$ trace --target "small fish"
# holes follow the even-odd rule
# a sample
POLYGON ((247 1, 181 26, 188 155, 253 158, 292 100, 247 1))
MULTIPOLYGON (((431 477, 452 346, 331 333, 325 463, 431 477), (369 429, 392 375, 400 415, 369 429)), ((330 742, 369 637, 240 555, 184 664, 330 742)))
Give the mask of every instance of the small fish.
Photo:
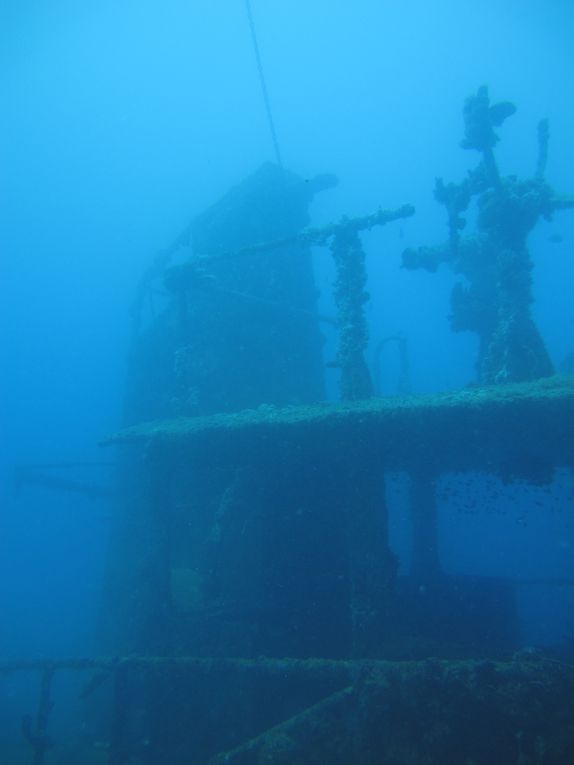
POLYGON ((552 243, 553 244, 560 244, 564 242, 563 237, 562 235, 558 233, 553 233, 555 234, 551 234, 548 238, 548 242, 552 243))

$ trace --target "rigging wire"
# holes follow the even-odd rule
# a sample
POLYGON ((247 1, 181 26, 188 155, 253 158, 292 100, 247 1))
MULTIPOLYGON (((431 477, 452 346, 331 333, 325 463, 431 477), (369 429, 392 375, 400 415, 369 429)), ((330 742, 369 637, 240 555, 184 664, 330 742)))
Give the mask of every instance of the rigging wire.
POLYGON ((251 7, 250 0, 245 0, 247 14, 251 35, 259 76, 262 93, 269 124, 273 144, 277 163, 281 167, 283 167, 275 126, 273 118, 267 89, 262 64, 257 37, 251 7))

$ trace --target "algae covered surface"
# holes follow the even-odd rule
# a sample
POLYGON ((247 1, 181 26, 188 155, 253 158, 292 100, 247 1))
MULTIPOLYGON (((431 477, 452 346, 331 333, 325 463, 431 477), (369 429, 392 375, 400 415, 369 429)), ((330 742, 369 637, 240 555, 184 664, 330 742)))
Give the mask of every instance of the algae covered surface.
POLYGON ((569 464, 574 455, 574 376, 554 376, 530 382, 484 387, 472 387, 459 391, 436 394, 374 398, 363 401, 282 407, 266 405, 236 413, 183 418, 145 423, 115 433, 106 438, 102 444, 138 443, 151 444, 159 448, 192 449, 195 458, 218 457, 241 461, 262 456, 261 447, 265 445, 266 453, 284 454, 290 451, 343 449, 376 449, 389 468, 415 467, 420 462, 438 461, 443 469, 494 469, 505 474, 513 474, 513 463, 531 466, 535 463, 554 465, 569 464))

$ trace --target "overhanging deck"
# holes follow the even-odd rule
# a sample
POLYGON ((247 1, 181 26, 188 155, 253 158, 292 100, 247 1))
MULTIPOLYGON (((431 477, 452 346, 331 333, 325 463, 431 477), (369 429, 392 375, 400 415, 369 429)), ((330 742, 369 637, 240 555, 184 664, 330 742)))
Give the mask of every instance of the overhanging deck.
POLYGON ((281 408, 266 405, 239 413, 176 419, 143 424, 117 432, 104 440, 102 444, 142 443, 183 455, 194 462, 241 463, 272 459, 310 458, 367 450, 378 455, 385 469, 415 471, 428 468, 440 471, 484 470, 508 477, 544 478, 553 467, 574 465, 574 376, 560 376, 531 382, 465 390, 441 394, 378 398, 357 402, 281 408))

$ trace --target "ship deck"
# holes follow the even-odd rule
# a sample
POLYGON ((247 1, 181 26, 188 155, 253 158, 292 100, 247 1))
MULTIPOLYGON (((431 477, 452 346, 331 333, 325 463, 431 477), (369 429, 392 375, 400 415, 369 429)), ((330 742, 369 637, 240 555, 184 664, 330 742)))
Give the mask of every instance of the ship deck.
POLYGON ((508 478, 544 478, 553 467, 574 465, 574 376, 556 376, 532 382, 485 387, 474 387, 447 393, 377 398, 357 402, 281 407, 265 405, 236 413, 149 422, 122 430, 105 438, 103 445, 139 443, 181 454, 195 463, 241 464, 247 462, 282 459, 299 456, 309 460, 320 454, 367 451, 377 455, 385 469, 415 471, 424 467, 444 471, 484 470, 508 478))

